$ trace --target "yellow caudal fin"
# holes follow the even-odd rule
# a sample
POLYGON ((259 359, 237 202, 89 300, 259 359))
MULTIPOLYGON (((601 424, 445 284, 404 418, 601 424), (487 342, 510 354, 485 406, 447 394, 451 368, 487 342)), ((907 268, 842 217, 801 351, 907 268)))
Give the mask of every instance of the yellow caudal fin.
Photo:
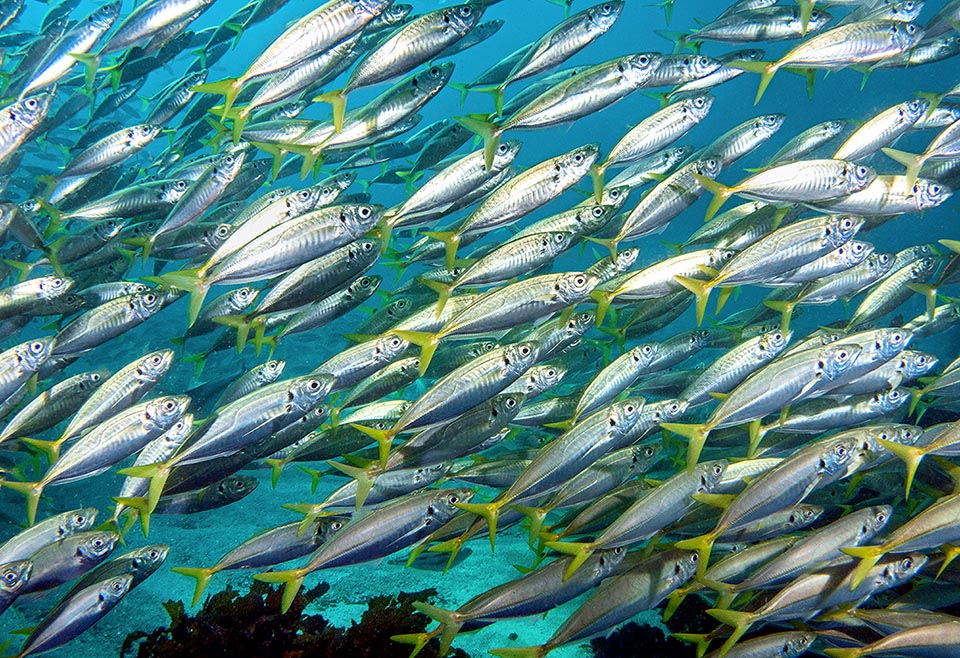
POLYGON ((442 631, 438 655, 443 656, 447 655, 454 639, 458 633, 463 624, 456 612, 456 611, 444 609, 430 605, 424 602, 414 602, 413 607, 419 612, 426 615, 441 625, 442 631))
POLYGON ((333 115, 334 132, 339 134, 342 130, 346 107, 347 97, 343 89, 338 89, 322 94, 314 98, 313 101, 326 103, 332 105, 333 115))
MULTIPOLYGON (((251 327, 251 323, 245 315, 223 315, 212 318, 213 322, 235 329, 237 333, 237 353, 242 353, 243 349, 246 345, 251 327)), ((262 335, 260 341, 262 344, 262 335)))
POLYGON ((419 359, 419 373, 422 377, 426 371, 439 344, 439 340, 436 334, 421 332, 399 330, 391 332, 400 338, 418 346, 422 349, 419 359))
POLYGON ((356 501, 356 510, 359 511, 366 499, 375 482, 378 473, 368 469, 332 461, 327 461, 328 465, 356 480, 357 484, 356 501))
POLYGON ((261 573, 254 576, 254 579, 263 582, 275 584, 283 584, 284 588, 281 601, 281 613, 286 613, 292 604, 302 584, 307 572, 302 569, 281 571, 261 573))
POLYGON ((760 81, 754 105, 758 104, 779 67, 776 62, 758 61, 741 60, 739 61, 728 62, 727 66, 749 72, 760 74, 760 81))
POLYGON ((314 494, 324 473, 317 469, 313 469, 303 465, 298 465, 299 469, 311 477, 311 494, 314 494))
POLYGON ((705 443, 712 428, 705 423, 700 424, 662 423, 661 428, 684 437, 688 439, 687 460, 687 468, 688 472, 692 472, 696 466, 705 443))
POLYGON ((144 277, 145 280, 167 286, 181 289, 190 293, 190 298, 188 312, 188 326, 193 326, 198 316, 209 288, 209 284, 204 281, 205 268, 192 268, 169 273, 154 277, 144 277))
POLYGON ((537 507, 530 507, 515 505, 512 508, 527 517, 530 523, 529 534, 529 545, 534 546, 539 536, 544 521, 549 511, 547 508, 537 507))
POLYGON ((388 430, 382 430, 365 426, 358 424, 350 424, 350 427, 365 434, 375 440, 379 446, 379 455, 381 468, 385 467, 392 443, 394 438, 398 432, 394 429, 388 430))
POLYGON ((504 83, 499 85, 479 86, 471 88, 469 91, 485 93, 489 94, 493 96, 496 114, 499 118, 502 114, 504 93, 508 83, 504 83))
POLYGON ((700 185, 713 195, 713 197, 707 209, 705 216, 704 221, 708 222, 734 193, 734 189, 726 186, 712 179, 694 172, 693 176, 700 185))
POLYGON ((482 138, 484 143, 484 153, 486 170, 489 170, 492 166, 497 147, 499 146, 500 138, 502 131, 492 120, 493 116, 484 114, 469 114, 462 116, 455 116, 454 119, 469 130, 482 138))
POLYGON ((461 235, 455 231, 424 231, 423 235, 442 242, 445 246, 445 265, 448 270, 454 269, 457 251, 461 240, 461 235))
POLYGON ((594 164, 589 171, 590 176, 593 184, 593 188, 594 198, 597 203, 601 203, 602 199, 605 180, 605 175, 606 165, 601 163, 602 164, 594 164))
POLYGON ((596 550, 596 546, 594 543, 578 542, 547 541, 544 546, 555 551, 573 558, 564 573, 563 578, 564 581, 568 580, 596 550))
POLYGON ((713 544, 718 534, 714 532, 677 542, 674 547, 683 550, 693 550, 697 552, 699 557, 697 567, 697 576, 703 577, 710 559, 713 544))
POLYGON ((27 437, 20 437, 18 440, 35 450, 43 453, 47 460, 48 465, 53 465, 59 458, 60 450, 64 440, 63 436, 59 439, 51 441, 40 440, 27 437))
POLYGON ((926 307, 927 317, 930 322, 934 319, 937 302, 938 284, 921 284, 907 283, 906 287, 924 297, 926 301, 926 307))
POLYGON ((145 538, 149 536, 149 525, 152 510, 148 510, 149 504, 147 497, 114 497, 113 500, 119 504, 137 512, 135 513, 130 513, 127 521, 121 534, 125 537, 138 518, 140 520, 142 533, 145 538))
POLYGON ((881 445, 903 461, 906 467, 905 488, 905 500, 909 500, 910 493, 915 476, 920 463, 926 454, 924 449, 912 446, 909 446, 883 439, 879 439, 880 446, 881 445))
POLYGON ((49 239, 59 230, 63 223, 63 215, 60 210, 56 208, 44 199, 35 198, 44 213, 48 215, 49 221, 44 233, 44 238, 49 239))
POLYGON ((156 507, 163 490, 164 486, 173 466, 172 462, 162 462, 138 466, 134 466, 119 470, 118 474, 130 477, 145 478, 150 478, 149 489, 146 506, 140 509, 141 521, 144 525, 144 533, 148 531, 149 516, 156 507))
POLYGON ((672 636, 680 641, 695 645, 695 651, 697 658, 702 658, 706 653, 710 644, 715 637, 714 633, 673 633, 672 636))
POLYGON ((589 236, 583 236, 584 240, 606 247, 610 252, 612 258, 617 259, 617 248, 622 237, 618 236, 611 238, 597 238, 589 236))
POLYGON ((590 297, 597 302, 596 321, 596 327, 600 328, 610 306, 616 297, 616 291, 611 292, 602 290, 595 289, 590 293, 590 297))
POLYGON ((713 608, 705 612, 722 623, 734 629, 721 648, 718 655, 723 657, 749 629, 755 620, 755 614, 747 612, 728 610, 713 608))
POLYGON ((429 642, 440 634, 440 626, 433 631, 409 634, 394 635, 390 637, 391 640, 398 643, 412 645, 413 647, 408 658, 415 658, 429 642))
POLYGON ((5 487, 22 494, 27 498, 27 526, 33 526, 35 520, 40 497, 45 485, 40 482, 26 482, 0 481, 0 486, 5 487))
POLYGON ((762 303, 772 310, 781 313, 781 330, 785 333, 789 331, 791 321, 794 309, 798 301, 779 301, 767 300, 762 303))
POLYGON ((84 65, 85 69, 85 87, 88 91, 93 89, 95 77, 101 61, 101 55, 97 55, 90 53, 68 53, 70 57, 84 65))
POLYGON ((225 119, 230 111, 242 87, 241 81, 236 78, 227 78, 219 81, 201 84, 191 88, 191 91, 224 96, 224 100, 221 120, 225 119))
POLYGON ((215 571, 213 568, 197 568, 175 567, 170 571, 195 579, 196 580, 193 598, 191 604, 192 607, 198 604, 215 571))
POLYGON ((548 654, 549 649, 543 645, 537 646, 489 649, 488 653, 501 658, 542 658, 548 654))
POLYGON ((882 546, 866 546, 862 547, 853 547, 841 549, 843 553, 861 560, 854 571, 850 589, 855 590, 866 577, 871 570, 883 556, 886 552, 882 546))
POLYGON ((504 501, 494 501, 489 503, 456 503, 455 506, 464 511, 482 517, 487 521, 490 537, 491 551, 495 550, 495 540, 500 508, 505 504, 504 501))
POLYGON ((827 648, 823 649, 824 653, 831 658, 858 658, 864 655, 861 649, 856 647, 850 648, 827 648))
POLYGON ((695 298, 696 316, 698 326, 702 324, 710 294, 713 287, 712 282, 678 275, 673 278, 682 286, 694 294, 695 298))
POLYGON ((881 149, 888 157, 905 166, 906 170, 907 186, 911 189, 919 176, 919 172, 925 161, 924 156, 910 153, 887 147, 881 149))
POLYGON ((265 462, 271 469, 271 484, 273 489, 275 489, 280 475, 288 462, 284 459, 266 459, 265 462))
POLYGON ((456 287, 456 282, 447 284, 437 281, 435 281, 421 277, 416 277, 417 281, 438 294, 438 299, 436 311, 436 317, 440 318, 443 310, 452 293, 456 287))

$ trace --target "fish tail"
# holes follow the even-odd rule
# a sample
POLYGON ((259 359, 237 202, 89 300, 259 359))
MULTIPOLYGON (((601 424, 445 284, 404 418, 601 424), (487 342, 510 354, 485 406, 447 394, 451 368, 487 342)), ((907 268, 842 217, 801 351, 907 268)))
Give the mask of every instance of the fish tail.
POLYGON ((546 547, 562 554, 572 556, 572 560, 564 572, 563 579, 564 581, 568 580, 593 553, 596 549, 595 543, 550 541, 545 543, 546 547))
POLYGON ((575 418, 572 418, 561 421, 553 422, 545 424, 544 427, 552 429, 556 429, 560 430, 564 432, 569 431, 573 426, 575 422, 575 418))
POLYGON ((339 134, 342 130, 345 113, 347 97, 343 89, 338 89, 320 95, 313 98, 313 102, 323 102, 331 105, 333 112, 333 121, 335 133, 339 134))
POLYGON ((928 320, 931 321, 934 319, 937 302, 938 284, 921 284, 909 283, 905 286, 914 292, 924 297, 926 302, 926 311, 928 320))
POLYGON ((450 82, 446 86, 458 90, 460 93, 460 106, 462 107, 466 100, 468 94, 471 90, 471 87, 466 83, 462 83, 450 82))
POLYGON ((9 259, 3 259, 3 263, 11 267, 19 272, 19 275, 17 279, 18 282, 26 279, 33 270, 36 265, 35 263, 30 263, 9 259))
POLYGON ((430 641, 439 634, 439 628, 433 631, 407 634, 394 635, 390 637, 391 640, 399 643, 413 645, 409 658, 415 658, 430 641))
POLYGON ((604 188, 606 165, 604 162, 599 164, 594 164, 588 172, 592 181, 594 198, 598 204, 601 202, 604 188))
POLYGON ((747 72, 758 73, 760 76, 760 81, 754 105, 758 104, 763 95, 779 67, 776 62, 762 61, 753 61, 742 60, 729 63, 729 66, 740 69, 747 72))
POLYGON ((365 426, 358 424, 349 424, 352 428, 363 433, 372 438, 379 444, 379 450, 380 464, 381 468, 385 467, 392 443, 393 439, 397 433, 396 429, 386 430, 382 430, 365 426))
POLYGON ((427 332, 420 332, 399 330, 392 332, 397 336, 411 343, 418 345, 421 349, 419 368, 420 376, 425 373, 439 344, 439 339, 436 334, 432 334, 427 332))
POLYGON ((416 277, 417 281, 438 294, 438 299, 436 313, 436 317, 439 319, 446 304, 452 295, 453 290, 456 288, 456 283, 445 284, 439 281, 435 281, 421 277, 416 277))
POLYGON ((89 53, 68 53, 70 57, 84 65, 85 69, 85 85, 88 90, 92 90, 97 71, 99 67, 102 56, 89 53))
POLYGON ((456 611, 444 609, 421 602, 414 602, 413 607, 419 612, 426 615, 441 625, 442 631, 439 651, 437 655, 446 655, 451 647, 453 639, 455 638, 463 624, 456 611))
POLYGON ((722 623, 733 628, 732 632, 719 651, 718 656, 720 658, 728 653, 736 643, 749 629, 756 618, 754 613, 713 608, 705 612, 722 623))
POLYGON ((692 35, 683 32, 679 32, 663 30, 654 30, 655 34, 673 43, 673 53, 680 53, 687 44, 688 40, 692 35))
POLYGON ((192 87, 190 91, 224 96, 223 111, 222 109, 221 120, 225 119, 230 111, 243 85, 239 78, 226 78, 220 81, 205 83, 192 87))
POLYGON ((212 318, 213 322, 235 329, 237 332, 237 352, 241 353, 246 344, 252 324, 246 315, 223 315, 212 318))
POLYGON ((39 198, 35 199, 42 210, 48 216, 49 221, 44 233, 44 238, 48 239, 58 231, 62 225, 64 220, 63 213, 46 200, 39 198))
POLYGON ((707 423, 699 424, 663 423, 661 428, 684 437, 688 439, 687 462, 687 468, 688 472, 692 472, 698 462, 701 453, 707 438, 712 428, 707 423))
POLYGON ((193 598, 191 604, 192 607, 198 604, 206 588, 209 584, 215 572, 213 568, 197 568, 175 567, 170 570, 175 573, 195 579, 196 580, 193 598))
POLYGON ((925 161, 924 156, 911 153, 887 147, 880 149, 889 157, 895 161, 905 166, 906 170, 905 172, 908 188, 912 187, 919 176, 919 172, 925 161))
POLYGON ((831 658, 858 658, 863 655, 861 648, 855 647, 849 648, 827 648, 823 649, 824 653, 831 658))
POLYGON ((194 380, 198 381, 205 365, 206 359, 206 355, 202 353, 197 353, 199 354, 188 355, 181 360, 185 363, 194 363, 194 380))
POLYGON ((287 613, 301 587, 307 572, 302 569, 296 569, 295 570, 268 572, 254 575, 254 579, 262 582, 278 584, 282 583, 284 586, 281 602, 281 613, 287 613))
POLYGON ((710 559, 713 545, 717 535, 713 533, 710 533, 675 543, 675 547, 679 549, 696 551, 699 557, 697 565, 697 576, 703 577, 710 559))
POLYGON ((781 313, 781 329, 784 333, 788 332, 794 309, 797 304, 797 300, 787 301, 764 300, 763 304, 772 310, 781 313))
POLYGON ((332 461, 327 461, 328 465, 356 480, 357 484, 356 501, 356 511, 360 510, 374 484, 378 474, 368 469, 332 461))
POLYGON ((538 646, 518 647, 491 649, 487 652, 500 658, 542 658, 548 654, 550 650, 546 645, 536 645, 538 646))
POLYGON ((170 461, 129 467, 121 470, 117 474, 132 477, 150 479, 149 490, 145 506, 140 506, 141 521, 144 526, 144 533, 148 532, 149 517, 155 509, 173 465, 170 461))
POLYGON ((43 482, 26 482, 0 481, 0 486, 5 487, 22 494, 27 498, 27 526, 29 527, 34 525, 35 520, 40 497, 45 485, 43 482))
POLYGON ((596 321, 597 329, 601 326, 609 308, 616 296, 616 291, 611 292, 597 289, 594 289, 589 296, 597 302, 596 321))
POLYGON ((801 36, 806 36, 808 30, 816 0, 796 0, 796 1, 800 8, 801 36))
POLYGON ((914 387, 916 388, 908 388, 911 397, 909 406, 908 415, 913 415, 921 401, 924 394, 924 389, 914 387))
POLYGON ((483 518, 487 521, 490 536, 491 550, 495 550, 495 541, 499 512, 504 503, 501 501, 495 501, 488 503, 456 503, 455 506, 463 511, 474 514, 483 518))
POLYGON ((54 464, 59 458, 61 446, 64 442, 62 438, 52 441, 39 440, 27 437, 20 437, 19 440, 28 446, 41 452, 45 455, 49 465, 54 464))
POLYGON ((617 255, 617 247, 623 236, 618 236, 611 238, 596 238, 589 236, 583 236, 584 240, 607 247, 609 250, 613 259, 616 259, 617 255))
POLYGON ((850 590, 855 590, 866 577, 871 569, 872 569, 886 552, 881 545, 876 546, 869 546, 841 548, 842 552, 853 557, 860 559, 860 562, 854 570, 850 590))
POLYGON ((529 542, 532 547, 538 538, 544 521, 549 510, 547 508, 539 507, 513 506, 511 507, 528 518, 530 522, 529 535, 529 542))
POLYGON ((324 472, 317 469, 313 469, 303 465, 298 465, 299 469, 311 477, 311 494, 314 494, 320 482, 324 472))
POLYGON ((276 180, 285 157, 289 151, 274 143, 251 141, 250 144, 272 156, 273 162, 271 176, 271 180, 276 180))
POLYGON ((275 489, 280 475, 288 462, 283 459, 275 459, 269 458, 264 461, 271 469, 271 484, 273 489, 275 489))
POLYGON ((507 85, 507 83, 503 83, 499 85, 478 86, 470 89, 473 91, 490 94, 494 99, 496 114, 498 117, 502 115, 504 93, 507 85))
POLYGON ((414 191, 414 183, 421 178, 425 174, 421 171, 399 171, 395 172, 398 177, 405 181, 405 188, 408 195, 412 195, 414 191))
POLYGON ((696 298, 696 317, 698 326, 702 324, 711 290, 713 286, 711 281, 704 281, 696 278, 680 276, 678 275, 673 278, 682 286, 694 294, 696 298))
POLYGON ((879 443, 885 448, 903 461, 906 467, 905 488, 905 500, 909 500, 910 491, 918 468, 926 453, 923 449, 894 442, 883 439, 879 439, 879 443))
POLYGON ((188 291, 190 295, 188 315, 188 326, 193 326, 198 316, 210 284, 205 281, 206 268, 191 268, 165 274, 155 277, 145 277, 146 280, 159 282, 165 285, 188 291))
POLYGON ((681 641, 695 645, 695 651, 697 658, 701 658, 705 654, 714 638, 714 633, 673 633, 672 636, 681 641))
POLYGON ((132 527, 138 517, 141 521, 141 529, 144 537, 148 537, 151 512, 148 508, 149 504, 147 497, 114 497, 113 500, 118 504, 136 511, 138 513, 133 515, 122 533, 123 537, 132 527))
POLYGON ((429 237, 444 243, 445 247, 445 264, 448 270, 453 269, 456 259, 456 255, 462 235, 455 231, 443 231, 435 232, 431 231, 422 233, 429 237))
POLYGON ((700 174, 694 173, 693 175, 697 182, 714 196, 707 209, 704 220, 706 222, 710 220, 730 197, 734 194, 734 189, 726 186, 714 180, 700 174))
POLYGON ((491 169, 496 151, 500 141, 500 136, 503 131, 492 121, 493 116, 484 114, 470 114, 453 118, 469 130, 482 138, 484 143, 484 149, 485 165, 487 170, 491 169))
POLYGON ((674 615, 676 611, 685 599, 688 593, 693 590, 686 587, 682 587, 674 591, 668 596, 667 601, 662 617, 665 624, 674 615))

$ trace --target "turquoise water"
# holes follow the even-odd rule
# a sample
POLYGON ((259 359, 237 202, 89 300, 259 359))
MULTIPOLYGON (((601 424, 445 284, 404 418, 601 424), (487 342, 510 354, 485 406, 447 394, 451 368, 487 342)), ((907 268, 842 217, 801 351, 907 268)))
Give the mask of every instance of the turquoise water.
MULTIPOLYGON (((298 518, 280 507, 280 503, 319 501, 345 481, 337 476, 326 476, 313 496, 308 475, 289 467, 273 490, 268 469, 247 470, 261 482, 254 494, 231 506, 189 517, 155 516, 148 541, 169 543, 172 548, 165 567, 127 597, 112 614, 57 655, 115 655, 125 634, 167 623, 160 602, 169 598, 190 600, 193 582, 171 573, 169 567, 211 565, 225 552, 256 532, 298 518)), ((938 91, 956 83, 958 68, 955 59, 914 68, 875 71, 861 90, 861 75, 851 69, 818 76, 813 97, 808 99, 803 79, 786 73, 778 74, 758 106, 753 105, 758 76, 746 74, 711 91, 716 98, 711 114, 680 142, 702 146, 750 116, 780 112, 787 116, 782 129, 769 142, 722 173, 718 179, 730 186, 743 177, 745 168, 760 166, 790 138, 816 123, 837 117, 861 122, 918 91, 938 91)), ((369 596, 435 587, 439 592, 436 604, 452 608, 478 593, 518 575, 509 565, 532 563, 533 557, 525 542, 525 529, 515 527, 502 533, 493 556, 484 537, 472 543, 468 558, 444 576, 434 569, 403 567, 405 552, 377 562, 310 575, 308 585, 323 579, 331 584, 331 591, 315 605, 320 613, 341 626, 362 613, 369 596)), ((594 64, 627 53, 650 51, 669 52, 671 44, 653 32, 657 29, 686 30, 718 13, 722 3, 705 0, 677 0, 669 27, 662 9, 637 0, 628 0, 622 16, 610 31, 564 65, 594 64)), ((579 145, 596 142, 604 153, 632 126, 658 108, 657 101, 637 92, 609 109, 559 128, 510 134, 524 143, 517 161, 524 168, 579 145)), ((541 0, 507 0, 487 9, 483 20, 504 19, 504 27, 489 40, 456 56, 455 82, 467 82, 507 53, 552 27, 563 18, 563 8, 541 0)), ((186 301, 182 299, 148 322, 87 355, 64 372, 69 375, 97 367, 118 368, 148 351, 165 348, 185 330, 186 301)), ((348 345, 341 335, 352 332, 383 299, 379 296, 324 328, 284 338, 273 357, 287 361, 284 377, 303 375, 348 345)), ((901 215, 865 236, 880 251, 896 251, 910 245, 942 238, 956 238, 956 199, 922 215, 901 215)), ((272 18, 243 32, 230 53, 209 70, 208 81, 238 75, 287 25, 315 7, 317 3, 292 0, 272 18)), ((535 644, 545 641, 578 602, 573 602, 545 617, 503 622, 474 635, 460 636, 455 645, 476 656, 492 647, 535 644)), ((179 362, 153 393, 180 393, 204 383, 230 379, 263 361, 248 348, 241 356, 230 350, 212 355, 197 382, 191 365, 179 362)), ((109 510, 122 480, 113 470, 97 477, 49 489, 40 516, 83 505, 109 510)), ((640 267, 671 255, 667 242, 680 242, 702 224, 706 201, 702 199, 660 234, 640 239, 640 267)), ((131 102, 109 120, 123 124, 137 123, 150 105, 149 98, 188 67, 193 56, 185 52, 167 67, 151 74, 139 94, 144 100, 131 102)), ((458 91, 445 89, 424 108, 422 126, 441 117, 492 111, 492 100, 484 94, 469 94, 461 107, 458 91)), ((4 631, 33 625, 57 599, 50 595, 19 603, 0 619, 4 631)), ((793 327, 802 333, 850 316, 841 303, 799 315, 793 327)), ((6 491, 0 494, 1 536, 11 535, 24 515, 21 497, 6 491)), ((925 341, 922 349, 936 353, 944 364, 957 356, 958 335, 955 328, 925 341)), ((556 261, 554 271, 582 270, 603 254, 599 247, 573 250, 556 261)), ((32 145, 25 165, 55 173, 63 157, 55 148, 32 145)), ((581 200, 587 181, 524 219, 524 224, 560 211, 581 200)), ((191 27, 196 30, 221 23, 240 3, 220 0, 191 27)), ((383 290, 389 291, 424 270, 419 267, 400 272, 380 264, 371 271, 384 277, 383 290)), ((375 185, 369 189, 373 202, 390 207, 406 198, 403 186, 375 185)), ((228 584, 245 591, 253 573, 233 571, 217 575, 207 592, 214 593, 228 584)), ((11 29, 28 30, 37 24, 48 5, 27 0, 27 8, 11 29)), ((753 287, 730 302, 723 313, 732 313, 758 303, 767 291, 753 287)), ((900 150, 920 152, 935 133, 914 131, 897 143, 900 150)), ((45 334, 40 322, 32 322, 16 336, 2 337, 2 347, 45 334)), ((653 338, 662 339, 695 325, 693 309, 653 338)), ((357 108, 384 90, 385 84, 351 93, 348 107, 357 108)), ((161 138, 128 166, 148 165, 168 144, 161 138)), ((907 321, 923 311, 923 300, 917 295, 895 312, 907 321)), ((868 163, 882 173, 901 173, 902 167, 879 154, 868 163)), ((330 114, 329 106, 317 102, 303 116, 322 120, 330 114)), ((791 47, 791 42, 762 44, 771 60, 791 47)), ((708 42, 702 53, 717 56, 738 47, 708 42)), ((588 655, 589 649, 575 645, 556 651, 557 656, 588 655)), ((207 337, 187 341, 186 354, 201 350, 211 339, 207 337)), ((273 184, 301 187, 311 183, 292 175, 273 184)), ((418 13, 448 4, 410 0, 418 13)), ((137 528, 127 538, 129 548, 145 543, 137 528)), ((930 1, 921 17, 921 23, 944 4, 930 1)), ((130 277, 152 274, 152 264, 137 266, 130 277)), ((71 15, 84 16, 96 3, 84 2, 71 15)), ((379 174, 379 166, 358 171, 362 180, 379 174)), ((709 363, 716 351, 699 354, 693 361, 709 363)), ((27 192, 14 188, 11 200, 24 201, 27 192)), ((579 0, 572 4, 575 12, 589 5, 579 0)), ((600 363, 584 363, 584 369, 596 370, 600 363)), ((594 329, 588 337, 607 340, 594 329)), ((406 398, 423 389, 413 385, 406 398)), ((634 192, 627 209, 640 197, 634 192)))

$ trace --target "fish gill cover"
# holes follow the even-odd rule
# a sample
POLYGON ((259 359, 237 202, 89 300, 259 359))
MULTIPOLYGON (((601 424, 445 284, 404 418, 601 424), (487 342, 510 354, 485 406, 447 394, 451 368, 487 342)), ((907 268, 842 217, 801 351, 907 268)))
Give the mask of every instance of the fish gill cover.
POLYGON ((637 655, 785 656, 951 655, 960 640, 955 559, 960 538, 960 305, 960 247, 953 190, 960 182, 959 0, 566 2, 490 0, 465 3, 377 0, 148 0, 142 3, 4 0, 0 4, 0 515, 0 626, 9 638, 3 655, 212 655, 362 655, 637 655))

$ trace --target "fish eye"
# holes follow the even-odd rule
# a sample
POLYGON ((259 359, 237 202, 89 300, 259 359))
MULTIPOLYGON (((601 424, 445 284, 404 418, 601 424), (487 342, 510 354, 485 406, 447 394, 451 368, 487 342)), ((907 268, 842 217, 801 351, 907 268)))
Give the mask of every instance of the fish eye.
POLYGON ((856 173, 858 177, 864 178, 868 176, 869 171, 868 170, 865 166, 858 166, 856 169, 856 173))
POLYGON ((93 545, 96 549, 102 548, 105 544, 103 540, 98 538, 94 540, 93 545))
POLYGON ((908 24, 906 27, 906 30, 909 35, 913 35, 916 31, 916 27, 912 24, 908 24))
POLYGON ((99 381, 101 377, 99 373, 92 373, 90 376, 90 380, 93 382, 97 382, 99 381))
POLYGON ((635 410, 635 406, 633 404, 630 404, 626 405, 625 410, 628 414, 632 414, 635 410))
POLYGON ((693 553, 690 557, 690 560, 695 563, 699 561, 698 560, 699 558, 697 553, 693 553))
POLYGON ((516 404, 516 400, 512 398, 508 398, 505 403, 508 408, 512 408, 517 405, 516 404))
POLYGON ((561 233, 557 233, 555 237, 555 241, 558 243, 563 243, 565 240, 565 235, 561 233))
POLYGON ((339 521, 336 521, 331 524, 331 528, 335 530, 339 530, 343 527, 343 523, 339 521))
POLYGON ((644 455, 648 457, 652 457, 655 451, 652 447, 646 447, 644 451, 644 455))
POLYGON ((625 550, 624 546, 619 546, 613 549, 614 554, 618 555, 622 554, 625 550))
POLYGON ((430 71, 431 76, 435 77, 439 76, 441 72, 439 68, 437 67, 432 67, 430 71))
POLYGON ((299 195, 300 199, 305 201, 309 200, 310 196, 309 192, 307 190, 303 190, 298 193, 300 194, 299 195))
POLYGON ((159 558, 159 552, 154 549, 151 549, 148 553, 148 557, 151 559, 155 559, 159 558))
POLYGON ((886 520, 886 516, 883 512, 879 512, 875 517, 877 521, 881 523, 885 521, 886 520))
POLYGON ((34 341, 36 342, 31 343, 29 347, 31 351, 35 353, 39 353, 43 351, 43 343, 38 341, 34 341))
POLYGON ((723 469, 722 468, 719 464, 715 464, 717 465, 714 465, 713 470, 714 474, 718 476, 722 474, 723 469))
POLYGON ((245 486, 245 484, 243 480, 237 480, 235 484, 235 488, 239 490, 242 490, 245 486))
POLYGON ((470 7, 469 6, 465 6, 461 8, 461 13, 463 16, 467 16, 471 15, 472 12, 470 7))
POLYGON ((531 352, 530 348, 526 346, 522 346, 519 350, 519 351, 522 356, 528 356, 531 352))
POLYGON ((449 497, 449 501, 451 504, 455 504, 459 502, 459 497, 455 494, 451 494, 449 497))
POLYGON ((670 409, 671 413, 675 413, 679 411, 680 407, 678 403, 672 403, 670 407, 670 409))
POLYGON ((38 104, 36 100, 34 99, 29 99, 26 103, 27 108, 32 110, 36 108, 38 104))
POLYGON ((505 153, 508 151, 508 147, 504 144, 500 144, 498 147, 498 152, 501 153, 505 153))
POLYGON ((175 402, 169 400, 164 403, 164 410, 170 412, 175 410, 177 406, 175 402))
POLYGON ((123 583, 120 581, 114 581, 112 584, 112 590, 118 593, 123 590, 123 583))
POLYGON ((811 20, 819 20, 821 15, 819 11, 815 10, 814 9, 811 13, 811 17, 810 15, 811 20))
POLYGON ((15 572, 8 570, 4 574, 4 579, 7 583, 12 585, 16 581, 17 577, 15 572))
POLYGON ((86 522, 86 517, 82 514, 77 514, 73 516, 73 521, 75 525, 84 525, 86 522))
POLYGON ((841 359, 845 359, 849 356, 848 355, 847 351, 843 350, 842 350, 838 352, 838 357, 841 359))
POLYGON ((152 293, 148 293, 143 296, 143 300, 148 304, 152 304, 157 301, 157 296, 152 293))
POLYGON ((308 387, 310 390, 314 391, 319 390, 321 386, 319 381, 314 379, 309 382, 308 387))
POLYGON ((646 55, 642 55, 638 58, 638 62, 642 65, 645 66, 649 64, 650 60, 650 58, 646 55))
POLYGON ((901 568, 906 571, 911 569, 913 565, 913 561, 912 558, 904 558, 901 562, 901 568))
POLYGON ((693 100, 695 106, 699 108, 703 107, 705 103, 705 99, 702 97, 698 97, 693 100))
POLYGON ((586 278, 582 276, 578 276, 574 279, 576 284, 581 286, 586 284, 586 278))

